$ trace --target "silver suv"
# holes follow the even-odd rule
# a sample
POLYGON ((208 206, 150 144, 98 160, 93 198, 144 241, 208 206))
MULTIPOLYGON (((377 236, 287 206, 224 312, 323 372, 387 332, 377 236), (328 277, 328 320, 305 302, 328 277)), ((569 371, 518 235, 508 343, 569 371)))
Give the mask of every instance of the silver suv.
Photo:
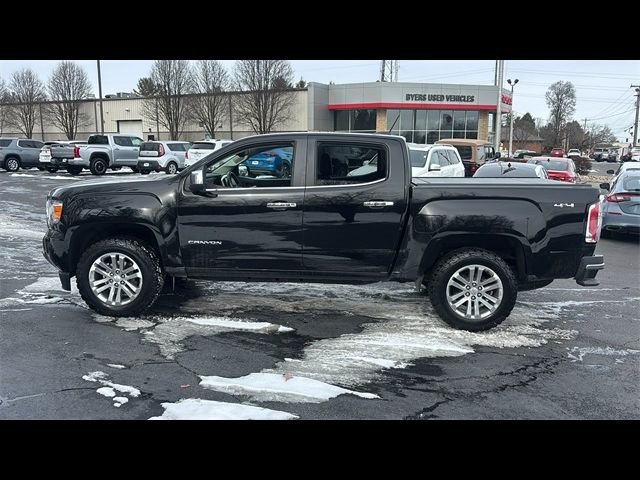
POLYGON ((138 158, 137 167, 141 174, 146 174, 152 171, 164 171, 168 174, 173 174, 185 168, 185 155, 192 143, 181 141, 148 141, 141 144, 138 158))
POLYGON ((0 168, 13 172, 17 171, 21 168, 25 168, 38 167, 40 151, 44 144, 43 142, 31 139, 2 138, 0 141, 0 168))

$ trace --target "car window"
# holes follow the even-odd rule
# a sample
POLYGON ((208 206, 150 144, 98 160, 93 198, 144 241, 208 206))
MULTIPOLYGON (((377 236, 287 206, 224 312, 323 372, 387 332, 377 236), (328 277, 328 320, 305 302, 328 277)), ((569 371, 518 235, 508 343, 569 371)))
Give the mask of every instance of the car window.
POLYGON ((31 140, 30 143, 30 148, 35 148, 40 149, 44 146, 44 142, 39 141, 35 140, 31 140))
POLYGON ((186 144, 176 143, 168 143, 167 145, 168 147, 171 151, 184 152, 186 144))
POLYGON ((449 166, 450 164, 449 158, 446 150, 438 150, 437 153, 439 159, 439 163, 442 167, 449 166))
POLYGON ((427 151, 423 150, 409 150, 410 154, 411 164, 412 167, 424 167, 426 164, 428 153, 428 149, 427 151))
POLYGON ((243 188, 266 187, 284 187, 291 186, 292 177, 294 169, 294 146, 291 142, 285 144, 254 146, 238 150, 221 158, 215 159, 204 168, 205 184, 210 188, 243 188))
POLYGON ((445 151, 449 161, 449 164, 453 165, 457 165, 459 162, 459 160, 457 154, 452 150, 447 150, 445 151))
POLYGON ((17 145, 22 148, 30 148, 31 145, 29 140, 18 140, 17 145))
POLYGON ((640 192, 640 175, 630 175, 623 179, 623 190, 627 192, 640 192))
POLYGON ((377 145, 347 144, 333 144, 321 143, 318 147, 316 162, 316 185, 337 185, 367 183, 386 178, 387 174, 387 159, 385 147, 377 145))
POLYGON ((130 137, 131 142, 133 146, 140 146, 143 142, 143 140, 138 137, 130 137))
POLYGON ((491 159, 495 157, 495 148, 492 146, 485 145, 484 147, 485 151, 485 159, 491 159))
POLYGON ((91 135, 88 139, 88 144, 94 144, 107 145, 109 144, 108 137, 105 135, 91 135))
POLYGON ((0 147, 7 147, 11 144, 12 140, 0 140, 0 147))
POLYGON ((464 146, 455 146, 462 160, 471 160, 473 155, 473 151, 471 146, 466 145, 464 146))
POLYGON ((131 139, 131 137, 118 136, 114 136, 113 139, 115 144, 121 146, 133 146, 131 139))
POLYGON ((208 142, 196 142, 192 144, 191 149, 198 150, 202 149, 203 150, 214 150, 215 148, 215 144, 208 142))

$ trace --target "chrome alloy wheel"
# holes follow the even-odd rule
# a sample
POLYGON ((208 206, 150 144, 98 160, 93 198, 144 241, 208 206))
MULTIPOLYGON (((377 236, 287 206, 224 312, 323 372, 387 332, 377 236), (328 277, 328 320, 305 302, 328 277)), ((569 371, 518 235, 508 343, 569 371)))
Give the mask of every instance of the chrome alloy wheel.
POLYGON ((139 294, 141 290, 143 282, 142 274, 139 265, 129 256, 119 252, 111 252, 102 255, 93 262, 89 271, 89 284, 92 291, 96 297, 106 304, 117 306, 126 305, 135 299, 139 294))
POLYGON ((488 266, 474 264, 465 266, 459 269, 452 275, 447 284, 446 291, 447 302, 454 313, 460 317, 469 320, 481 320, 493 314, 501 304, 503 296, 503 285, 498 275, 488 266))

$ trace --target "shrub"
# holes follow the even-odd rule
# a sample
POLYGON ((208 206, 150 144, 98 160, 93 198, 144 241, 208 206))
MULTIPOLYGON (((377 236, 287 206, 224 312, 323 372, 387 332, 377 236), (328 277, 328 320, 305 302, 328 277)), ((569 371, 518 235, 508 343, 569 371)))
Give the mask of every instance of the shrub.
POLYGON ((574 162, 576 166, 577 173, 583 175, 588 175, 592 169, 592 165, 591 160, 587 157, 573 156, 569 158, 571 158, 574 162))

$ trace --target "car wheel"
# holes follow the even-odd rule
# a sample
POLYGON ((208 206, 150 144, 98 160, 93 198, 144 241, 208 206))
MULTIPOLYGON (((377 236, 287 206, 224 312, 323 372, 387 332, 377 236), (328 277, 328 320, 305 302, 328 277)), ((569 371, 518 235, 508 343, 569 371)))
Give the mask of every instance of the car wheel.
POLYGON ((139 167, 129 167, 133 172, 134 173, 138 173, 141 171, 137 168, 139 167))
POLYGON ((154 251, 139 240, 131 238, 110 238, 91 245, 82 255, 78 263, 76 272, 78 289, 83 299, 91 309, 101 314, 111 316, 137 316, 153 304, 163 287, 164 277, 158 257, 154 251))
POLYGON ((68 166, 67 168, 67 172, 72 175, 76 176, 80 174, 82 172, 83 168, 78 166, 68 166))
POLYGON ((139 173, 143 175, 147 175, 151 172, 148 170, 140 170, 139 173))
POLYGON ((6 159, 5 160, 5 168, 7 171, 14 172, 18 171, 20 168, 20 160, 16 157, 10 157, 6 159))
POLYGON ((291 175, 291 165, 287 162, 283 162, 281 168, 280 174, 279 176, 283 178, 289 178, 291 175))
POLYGON ((113 171, 117 171, 121 170, 122 167, 118 166, 119 167, 111 167, 110 169, 113 171))
POLYGON ((172 175, 177 173, 178 169, 177 164, 174 162, 169 162, 169 163, 166 168, 166 173, 172 175))
POLYGON ((501 258, 492 252, 481 249, 462 249, 450 253, 438 261, 429 278, 427 288, 433 307, 442 319, 452 327, 472 331, 481 331, 489 329, 501 323, 509 315, 515 304, 517 293, 517 282, 511 267, 501 258))
POLYGON ((46 171, 48 171, 50 173, 55 173, 59 170, 58 169, 57 167, 46 167, 46 171))
POLYGON ((100 158, 96 158, 96 159, 91 160, 90 166, 90 170, 93 175, 102 175, 106 172, 108 167, 107 163, 104 159, 100 158))

